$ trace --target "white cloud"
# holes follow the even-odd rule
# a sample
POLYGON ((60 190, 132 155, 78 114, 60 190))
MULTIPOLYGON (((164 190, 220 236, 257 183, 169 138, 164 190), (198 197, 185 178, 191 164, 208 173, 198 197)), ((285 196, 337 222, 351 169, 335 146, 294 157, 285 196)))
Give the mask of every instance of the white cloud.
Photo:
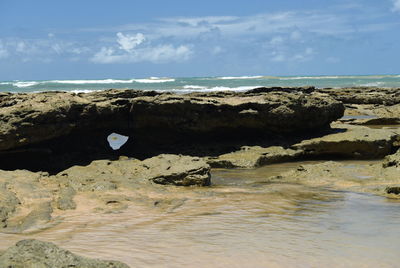
POLYGON ((331 63, 339 63, 341 61, 340 58, 334 57, 328 57, 326 60, 326 62, 331 63))
POLYGON ((70 50, 71 53, 73 54, 78 55, 90 52, 91 51, 90 48, 82 46, 80 47, 72 47, 70 50))
POLYGON ((280 36, 275 36, 277 37, 273 37, 269 42, 269 44, 273 45, 271 46, 276 46, 282 44, 284 42, 284 38, 280 36))
POLYGON ((307 47, 303 52, 295 54, 292 58, 293 61, 307 61, 311 59, 312 59, 312 55, 315 54, 314 49, 307 47))
POLYGON ((144 42, 146 38, 143 34, 139 33, 135 35, 125 35, 119 32, 116 41, 120 46, 114 47, 102 47, 100 51, 95 54, 91 59, 92 62, 105 64, 112 63, 132 63, 143 62, 162 63, 175 61, 176 62, 183 61, 189 59, 193 53, 190 47, 186 45, 175 46, 171 44, 165 44, 153 46, 145 46, 144 42), (144 45, 140 47, 136 47, 141 44, 144 45))
POLYGON ((211 52, 213 55, 217 55, 223 53, 224 51, 224 49, 220 46, 216 45, 218 46, 214 46, 211 51, 211 52))
POLYGON ((9 55, 9 53, 6 47, 4 46, 2 41, 0 39, 0 59, 7 58, 9 55))
POLYGON ((217 16, 166 18, 160 20, 152 23, 134 24, 125 25, 100 29, 82 29, 82 31, 95 31, 113 32, 130 31, 143 32, 147 36, 153 38, 169 37, 182 38, 192 38, 204 33, 208 32, 212 29, 216 29, 225 37, 232 37, 256 35, 277 34, 288 34, 292 33, 292 38, 297 39, 301 38, 301 33, 305 32, 314 33, 322 35, 335 35, 348 34, 360 30, 360 26, 356 29, 353 27, 355 20, 365 20, 365 15, 357 17, 356 15, 351 16, 339 15, 333 12, 331 13, 321 10, 316 10, 312 11, 293 11, 259 14, 239 17, 229 16, 217 16))
POLYGON ((20 41, 16 43, 16 48, 14 49, 18 52, 22 53, 26 52, 27 46, 25 42, 24 41, 20 41))
POLYGON ((120 46, 120 49, 122 49, 128 52, 132 51, 133 49, 145 41, 145 37, 142 33, 138 33, 135 35, 124 35, 123 33, 119 32, 117 34, 117 42, 120 46))
MULTIPOLYGON (((208 32, 212 29, 217 29, 225 37, 230 36, 230 37, 273 34, 288 34, 293 40, 297 40, 301 38, 303 33, 312 33, 322 35, 344 35, 353 33, 361 30, 368 25, 365 14, 360 15, 354 14, 350 16, 343 14, 321 10, 315 10, 311 11, 293 11, 259 14, 239 17, 227 16, 216 16, 168 18, 162 19, 158 22, 139 24, 135 24, 125 25, 103 29, 103 31, 140 31, 153 38, 159 38, 167 36, 178 38, 192 38, 198 36, 199 34, 208 32), (354 27, 354 23, 358 24, 357 28, 354 27)), ((101 29, 83 29, 87 31, 101 31, 101 29)))
POLYGON ((63 51, 63 49, 60 44, 56 43, 51 46, 51 47, 56 53, 57 54, 61 54, 63 51))
POLYGON ((164 18, 160 21, 169 22, 182 24, 186 24, 195 27, 203 25, 209 25, 221 23, 227 23, 239 19, 239 17, 231 16, 207 16, 203 17, 190 17, 170 18, 164 18))
POLYGON ((38 39, 10 38, 7 38, 0 40, 0 58, 8 57, 13 59, 14 61, 29 62, 33 61, 46 63, 54 61, 57 56, 60 59, 66 56, 67 58, 72 56, 88 54, 92 51, 90 48, 83 46, 76 42, 55 39, 54 35, 52 38, 38 39))
POLYGON ((271 53, 273 54, 273 58, 272 56, 271 61, 276 62, 282 62, 286 61, 286 56, 284 54, 280 53, 271 53))
POLYGON ((302 37, 301 33, 298 31, 294 31, 290 34, 290 38, 293 40, 300 40, 302 37))
POLYGON ((274 51, 270 54, 271 56, 270 60, 274 62, 302 62, 306 61, 311 60, 313 56, 315 53, 314 49, 310 47, 306 47, 305 50, 294 54, 287 50, 275 51, 274 51))
POLYGON ((393 6, 392 10, 395 11, 396 11, 400 12, 400 0, 393 0, 393 6))

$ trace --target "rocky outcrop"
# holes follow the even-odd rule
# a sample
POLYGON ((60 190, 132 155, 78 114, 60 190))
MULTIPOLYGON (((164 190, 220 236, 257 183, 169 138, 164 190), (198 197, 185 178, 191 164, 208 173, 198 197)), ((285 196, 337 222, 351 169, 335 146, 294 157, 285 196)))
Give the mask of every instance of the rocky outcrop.
POLYGON ((334 88, 318 89, 317 91, 328 95, 339 101, 340 101, 346 104, 369 104, 386 105, 388 106, 398 104, 400 103, 400 88, 388 88, 366 87, 354 87, 352 88, 334 88))
POLYGON ((164 133, 213 133, 221 131, 226 135, 233 134, 237 131, 254 131, 286 133, 304 131, 325 127, 332 121, 342 116, 344 108, 342 104, 329 98, 314 94, 306 94, 302 92, 264 91, 241 93, 234 93, 230 92, 201 94, 195 93, 185 95, 127 90, 110 90, 85 94, 79 94, 63 92, 49 92, 25 94, 4 94, 0 100, 0 150, 7 150, 68 135, 72 132, 91 133, 98 131, 103 131, 110 133, 116 130, 127 131, 137 138, 141 135, 148 138, 152 136, 162 138, 164 133))
POLYGON ((260 167, 266 165, 275 163, 279 163, 287 161, 292 161, 296 159, 302 155, 304 151, 300 150, 284 149, 283 147, 277 146, 273 146, 264 148, 259 146, 243 146, 241 150, 230 153, 224 154, 217 157, 209 157, 207 160, 211 167, 216 168, 253 168, 260 167))
POLYGON ((345 115, 341 120, 343 122, 359 125, 387 125, 400 124, 400 88, 386 88, 364 87, 356 87, 354 88, 319 89, 315 91, 324 94, 344 103, 346 108, 345 115))
POLYGON ((378 159, 390 154, 394 149, 400 146, 400 130, 394 129, 373 129, 366 127, 334 123, 331 131, 320 137, 310 139, 306 139, 301 142, 285 148, 278 146, 260 147, 262 146, 244 146, 239 150, 213 157, 208 157, 207 162, 214 168, 255 168, 270 164, 288 162, 303 159, 326 159, 326 157, 331 157, 349 159, 378 159))
POLYGON ((399 150, 394 154, 392 154, 385 157, 382 164, 384 168, 393 167, 400 167, 400 150, 399 150))
POLYGON ((155 192, 159 189, 158 184, 180 186, 206 186, 210 184, 210 167, 203 159, 195 157, 172 155, 160 155, 143 161, 132 159, 122 159, 117 161, 103 160, 93 161, 89 166, 75 166, 52 176, 44 172, 31 172, 26 170, 6 171, 0 170, 0 232, 13 233, 30 232, 49 227, 57 223, 62 219, 53 217, 53 212, 57 211, 61 216, 66 210, 76 209, 79 205, 75 200, 77 195, 87 195, 89 199, 97 200, 98 207, 112 205, 114 210, 123 209, 133 198, 119 194, 118 191, 126 191, 134 196, 142 189, 155 192))
POLYGON ((293 183, 313 187, 320 187, 338 190, 343 190, 357 192, 366 192, 386 196, 390 194, 397 198, 395 189, 400 188, 400 181, 399 170, 391 168, 389 169, 382 168, 381 163, 371 164, 342 163, 331 161, 326 162, 313 164, 301 165, 296 169, 290 170, 279 175, 270 177, 265 180, 265 183, 293 183))
POLYGON ((63 268, 68 267, 91 268, 130 268, 127 265, 117 261, 106 261, 95 259, 91 259, 73 254, 69 251, 59 248, 55 244, 32 239, 27 240, 20 240, 16 245, 9 248, 0 255, 0 267, 17 268, 63 268))
POLYGON ((197 157, 170 155, 161 155, 141 161, 134 159, 129 159, 116 161, 102 160, 93 161, 89 166, 74 166, 56 175, 59 179, 70 186, 77 191, 89 191, 105 189, 110 190, 115 189, 121 186, 127 186, 141 182, 153 182, 159 184, 167 184, 179 186, 189 186, 193 185, 202 186, 206 186, 210 184, 210 167, 204 160, 197 157))
POLYGON ((384 129, 373 129, 365 127, 352 127, 348 125, 337 125, 337 133, 326 135, 322 137, 303 141, 292 146, 293 149, 303 151, 305 155, 312 156, 336 156, 357 159, 373 159, 382 158, 391 153, 395 145, 398 146, 398 142, 400 138, 400 134, 396 130, 384 129))

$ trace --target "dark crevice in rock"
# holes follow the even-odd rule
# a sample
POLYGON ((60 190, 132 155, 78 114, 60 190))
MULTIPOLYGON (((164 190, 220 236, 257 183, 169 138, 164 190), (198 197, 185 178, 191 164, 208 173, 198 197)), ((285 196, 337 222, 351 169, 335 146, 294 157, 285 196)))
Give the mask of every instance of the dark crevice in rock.
POLYGON ((279 146, 288 147, 303 140, 312 138, 336 131, 328 128, 307 132, 300 132, 295 135, 280 135, 248 129, 222 130, 206 134, 199 134, 184 132, 161 131, 157 129, 143 129, 136 131, 129 129, 100 129, 90 132, 72 132, 68 135, 42 142, 17 148, 17 149, 0 152, 0 169, 7 170, 26 169, 32 171, 44 171, 54 174, 75 165, 88 165, 94 160, 104 159, 117 160, 121 155, 142 160, 161 154, 179 154, 204 157, 209 156, 215 156, 239 150, 243 146, 279 146), (106 138, 112 131, 129 137, 128 141, 118 150, 114 151, 109 145, 106 138))

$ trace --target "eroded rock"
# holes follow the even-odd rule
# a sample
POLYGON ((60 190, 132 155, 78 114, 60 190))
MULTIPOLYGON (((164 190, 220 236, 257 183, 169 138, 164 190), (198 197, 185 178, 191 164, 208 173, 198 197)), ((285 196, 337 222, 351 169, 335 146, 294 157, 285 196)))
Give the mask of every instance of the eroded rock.
POLYGON ((164 154, 141 161, 134 159, 120 160, 116 161, 102 160, 93 161, 89 166, 78 166, 72 167, 56 175, 59 180, 67 184, 78 191, 91 191, 114 190, 121 186, 127 187, 131 184, 151 182, 159 184, 168 184, 180 186, 190 186, 192 185, 205 186, 210 184, 210 167, 202 158, 195 157, 164 154))
POLYGON ((118 211, 126 208, 132 199, 132 195, 138 197, 137 191, 143 189, 149 192, 157 192, 161 187, 156 184, 167 184, 177 186, 205 186, 210 184, 210 167, 203 159, 195 157, 172 155, 160 155, 143 161, 123 158, 117 161, 103 160, 93 161, 89 166, 75 166, 53 176, 43 172, 32 172, 24 170, 10 171, 0 171, 0 231, 10 233, 30 232, 49 227, 61 220, 52 216, 55 209, 60 216, 67 210, 75 209, 78 205, 75 199, 76 195, 83 195, 97 203, 100 209, 106 211, 118 211), (121 194, 121 191, 126 191, 126 194, 121 194))
POLYGON ((242 129, 262 131, 285 132, 304 131, 324 127, 334 120, 343 116, 344 107, 341 103, 317 94, 308 94, 299 91, 287 92, 282 91, 235 93, 230 92, 218 93, 195 93, 184 95, 128 90, 110 90, 83 94, 79 94, 63 92, 48 92, 24 94, 9 94, 1 98, 0 103, 0 151, 19 147, 68 135, 72 132, 87 133, 93 133, 101 130, 110 133, 119 130, 123 130, 121 134, 135 134, 138 138, 142 135, 147 138, 155 136, 159 139, 163 137, 162 133, 209 133, 223 131, 226 136, 242 129))
POLYGON ((384 168, 393 167, 400 167, 400 150, 398 150, 395 154, 389 155, 384 158, 382 165, 384 168))
POLYGON ((400 104, 400 92, 398 88, 388 88, 366 87, 355 87, 351 88, 332 88, 320 89, 316 91, 329 95, 335 99, 347 104, 367 104, 390 105, 400 104))
POLYGON ((258 146, 243 146, 240 151, 236 151, 231 153, 221 155, 217 157, 211 157, 207 159, 207 163, 209 163, 211 167, 216 168, 254 168, 263 166, 269 164, 278 163, 288 161, 292 161, 296 159, 302 155, 303 151, 299 150, 285 149, 279 146, 273 146, 265 148, 258 146))
POLYGON ((354 127, 343 125, 337 125, 337 133, 330 134, 322 137, 303 141, 301 143, 293 145, 292 148, 296 150, 302 150, 306 155, 315 156, 321 156, 328 155, 359 159, 371 159, 382 158, 392 152, 394 145, 398 140, 400 136, 398 131, 389 129, 373 129, 365 127, 354 127))
POLYGON ((302 165, 295 169, 283 173, 269 178, 265 181, 269 183, 275 182, 284 183, 294 183, 304 185, 311 187, 320 187, 338 190, 344 190, 356 192, 367 192, 385 196, 387 193, 385 189, 389 186, 399 185, 400 181, 400 176, 393 177, 382 168, 380 164, 364 164, 362 165, 341 163, 332 161, 328 161, 322 163, 302 165))
POLYGON ((64 268, 68 267, 91 268, 130 268, 127 265, 117 261, 112 261, 93 259, 79 256, 58 247, 54 243, 40 241, 38 240, 31 239, 27 240, 20 240, 16 245, 9 248, 0 255, 0 267, 9 268, 64 268))

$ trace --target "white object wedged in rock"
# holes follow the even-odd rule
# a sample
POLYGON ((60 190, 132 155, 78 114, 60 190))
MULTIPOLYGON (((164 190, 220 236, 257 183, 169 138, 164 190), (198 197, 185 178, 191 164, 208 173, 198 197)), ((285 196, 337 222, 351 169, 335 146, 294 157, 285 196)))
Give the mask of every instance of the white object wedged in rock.
POLYGON ((108 141, 110 146, 113 150, 117 150, 119 149, 128 141, 129 137, 127 136, 121 135, 116 133, 112 133, 107 137, 107 141, 108 141))

